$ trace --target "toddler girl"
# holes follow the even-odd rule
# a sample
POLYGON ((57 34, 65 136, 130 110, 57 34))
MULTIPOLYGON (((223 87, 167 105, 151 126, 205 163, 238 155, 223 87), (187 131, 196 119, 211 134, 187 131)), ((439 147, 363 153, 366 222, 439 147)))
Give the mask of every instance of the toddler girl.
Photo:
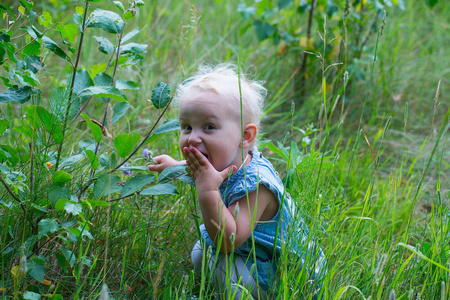
MULTIPOLYGON (((240 299, 243 293, 251 294, 256 299, 266 299, 269 287, 275 278, 277 264, 283 245, 303 261, 305 255, 297 244, 308 243, 308 232, 305 224, 300 222, 302 228, 295 229, 299 234, 288 247, 286 240, 294 219, 295 208, 278 175, 269 161, 265 159, 255 146, 266 90, 260 83, 249 80, 242 74, 237 73, 234 66, 220 65, 214 68, 202 66, 197 75, 184 82, 178 88, 176 97, 179 101, 180 143, 186 161, 178 161, 167 155, 158 156, 153 159, 157 164, 148 166, 149 170, 160 172, 166 168, 178 164, 187 164, 190 174, 195 180, 203 222, 200 228, 201 238, 194 246, 191 255, 196 273, 201 274, 203 265, 209 267, 213 282, 219 294, 224 298, 240 299), (206 256, 210 260, 203 263, 206 256)), ((324 274, 325 259, 321 250, 317 248, 315 255, 317 259, 310 276, 315 281, 324 274)))

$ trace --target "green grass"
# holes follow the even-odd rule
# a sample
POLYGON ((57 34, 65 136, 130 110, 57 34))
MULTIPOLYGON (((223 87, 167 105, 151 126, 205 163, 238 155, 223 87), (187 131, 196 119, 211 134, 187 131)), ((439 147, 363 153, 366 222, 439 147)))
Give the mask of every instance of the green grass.
MULTIPOLYGON (((358 65, 359 74, 352 72, 346 90, 343 117, 339 101, 331 117, 323 114, 322 74, 320 60, 310 56, 308 92, 304 100, 293 86, 294 78, 303 50, 294 47, 280 55, 270 41, 259 42, 252 28, 241 35, 239 31, 246 23, 237 12, 237 1, 200 1, 149 1, 127 28, 138 26, 142 29, 135 42, 149 44, 148 51, 141 64, 121 70, 121 76, 139 83, 140 89, 127 94, 133 107, 122 120, 109 128, 113 135, 137 131, 143 136, 159 115, 147 100, 158 81, 168 82, 173 88, 195 70, 200 62, 242 61, 246 66, 254 64, 258 80, 265 80, 269 92, 263 124, 264 139, 282 143, 292 155, 290 162, 265 147, 263 151, 284 178, 288 173, 291 179, 287 187, 315 237, 320 243, 328 260, 328 270, 321 293, 325 299, 387 299, 393 289, 399 299, 439 299, 450 294, 449 232, 450 160, 448 127, 450 16, 450 6, 442 0, 431 10, 421 1, 407 1, 407 10, 389 9, 386 27, 377 44, 374 34, 369 38, 359 61, 347 57, 348 64, 327 70, 326 81, 330 84, 325 101, 329 113, 337 96, 343 99, 343 72, 352 65, 358 65), (312 141, 307 145, 300 145, 304 136, 299 129, 304 129, 311 123, 314 128, 322 130, 308 136, 312 141), (291 100, 296 103, 295 114, 291 115, 291 100), (292 140, 298 147, 298 153, 289 146, 292 140), (435 100, 436 91, 440 80, 440 96, 435 100), (377 46, 377 60, 373 63, 373 54, 377 46)), ((189 253, 198 237, 197 226, 201 219, 193 188, 179 182, 177 196, 134 196, 113 203, 109 209, 103 207, 86 211, 86 219, 90 221, 89 231, 95 238, 79 240, 73 248, 78 264, 63 272, 54 254, 63 242, 52 240, 38 252, 48 258, 45 279, 53 282, 50 287, 37 283, 29 276, 15 282, 10 270, 20 262, 19 247, 27 240, 30 229, 22 212, 0 206, 1 236, 1 268, 0 287, 4 298, 19 298, 20 292, 36 288, 41 294, 63 294, 65 299, 96 299, 104 283, 108 284, 110 295, 116 299, 184 299, 201 294, 202 299, 213 299, 214 293, 205 278, 194 278, 189 253), (19 255, 12 255, 6 251, 11 246, 19 255), (91 264, 82 266, 81 257, 89 260, 91 264)), ((296 299, 312 296, 303 273, 289 274, 291 269, 280 280, 276 299, 296 299)), ((180 158, 177 133, 171 132, 146 145, 155 155, 165 153, 180 158)), ((58 82, 65 82, 67 70, 54 63, 47 66, 49 74, 42 77, 44 98, 58 82)), ((81 64, 90 67, 107 63, 97 52, 93 33, 86 41, 81 64)), ((66 152, 77 151, 78 140, 86 138, 87 125, 77 123, 75 132, 67 144, 73 146, 66 152)), ((20 119, 22 112, 20 106, 1 104, 1 114, 9 119, 20 119)), ((87 109, 90 116, 101 116, 104 108, 94 104, 87 109)), ((335 37, 333 26, 338 20, 328 20, 327 40, 335 37)), ((2 143, 18 144, 11 132, 2 138, 2 143)), ((345 60, 327 56, 324 66, 345 60)), ((317 31, 323 32, 323 26, 315 24, 313 35, 319 41, 317 31)), ((176 118, 176 109, 169 109, 166 118, 176 118)), ((132 158, 134 164, 143 164, 143 158, 132 158)), ((8 196, 1 186, 1 199, 8 196)), ((303 27, 306 19, 298 23, 303 27)))

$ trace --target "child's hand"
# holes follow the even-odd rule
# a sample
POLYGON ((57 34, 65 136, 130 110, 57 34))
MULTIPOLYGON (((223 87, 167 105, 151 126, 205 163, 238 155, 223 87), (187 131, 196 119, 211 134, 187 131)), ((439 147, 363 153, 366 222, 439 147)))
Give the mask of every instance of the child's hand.
POLYGON ((178 161, 167 155, 161 155, 153 158, 153 160, 157 163, 154 165, 148 165, 147 168, 151 171, 161 172, 168 167, 176 165, 182 165, 186 163, 185 161, 178 161))
POLYGON ((231 169, 236 170, 236 166, 232 165, 221 171, 217 171, 208 160, 197 148, 193 147, 192 148, 184 147, 183 152, 186 158, 188 167, 191 175, 196 181, 196 186, 198 193, 209 191, 217 191, 223 181, 228 178, 231 169))

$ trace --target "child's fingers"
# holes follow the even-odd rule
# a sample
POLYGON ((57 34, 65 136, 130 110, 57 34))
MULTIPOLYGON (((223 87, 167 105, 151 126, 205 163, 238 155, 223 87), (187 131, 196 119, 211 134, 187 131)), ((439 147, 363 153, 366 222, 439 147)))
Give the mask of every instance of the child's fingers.
POLYGON ((183 150, 185 157, 188 163, 188 168, 189 166, 190 171, 195 171, 200 166, 198 161, 195 156, 189 148, 185 147, 183 150))
POLYGON ((209 164, 209 162, 208 160, 203 153, 202 153, 196 148, 194 147, 190 149, 193 154, 201 166, 205 166, 209 164))

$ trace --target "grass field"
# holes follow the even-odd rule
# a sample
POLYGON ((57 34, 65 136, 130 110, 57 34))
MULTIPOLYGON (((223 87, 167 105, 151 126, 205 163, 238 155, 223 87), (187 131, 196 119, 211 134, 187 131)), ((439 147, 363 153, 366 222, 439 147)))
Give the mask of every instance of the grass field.
MULTIPOLYGON (((449 234, 450 162, 449 137, 450 3, 440 0, 431 8, 422 0, 384 1, 387 18, 382 22, 383 10, 370 9, 372 1, 366 1, 366 10, 361 12, 361 6, 353 5, 346 25, 349 33, 346 38, 343 23, 344 1, 335 1, 338 12, 330 17, 325 13, 326 1, 317 1, 309 42, 305 40, 309 14, 294 11, 306 1, 297 1, 268 19, 278 21, 277 30, 297 32, 300 40, 288 45, 274 44, 271 38, 259 42, 256 32, 238 10, 239 1, 213 1, 153 0, 138 8, 136 16, 125 24, 125 31, 140 30, 130 41, 148 46, 141 62, 118 69, 118 78, 136 82, 139 89, 125 90, 130 107, 122 119, 107 127, 110 136, 137 132, 143 138, 162 113, 148 100, 159 81, 168 83, 172 90, 195 71, 200 63, 239 62, 268 88, 260 148, 278 170, 310 230, 322 247, 328 260, 328 270, 320 294, 325 299, 448 299, 450 294, 450 242, 449 234), (301 68, 305 49, 310 52, 305 67, 301 68), (330 44, 324 51, 323 40, 330 44)), ((0 240, 1 266, 0 291, 4 299, 103 299, 107 284, 109 297, 116 299, 214 299, 215 293, 204 277, 195 278, 189 254, 198 236, 197 227, 201 220, 194 187, 180 181, 173 181, 178 193, 174 195, 134 195, 91 208, 84 200, 93 200, 94 191, 76 198, 84 184, 87 191, 95 190, 89 180, 93 176, 89 162, 66 170, 73 176, 66 184, 70 198, 83 205, 83 220, 75 213, 38 202, 52 197, 54 169, 42 167, 47 161, 54 163, 58 144, 47 147, 34 140, 29 140, 12 127, 23 125, 26 104, 0 103, 1 118, 10 121, 10 129, 1 136, 1 145, 9 145, 24 157, 14 168, 24 179, 7 180, 11 164, 1 160, 2 184, 0 188, 0 240), (56 221, 58 229, 41 235, 36 226, 43 219, 56 221), (32 150, 43 151, 34 164, 32 150), (21 274, 24 258, 28 260, 28 268, 21 274), (81 230, 67 230, 82 224, 81 230)), ((43 51, 46 72, 39 73, 42 106, 50 110, 49 99, 53 89, 67 83, 72 67, 52 53, 43 51)), ((280 278, 273 299, 311 299, 312 291, 304 272, 294 273, 285 260, 280 263, 280 278)), ((107 67, 108 56, 101 54, 94 36, 103 35, 99 28, 90 28, 86 34, 79 64, 93 76, 107 67)), ((80 153, 80 140, 93 140, 89 125, 80 116, 64 138, 63 156, 68 157, 80 153)), ((181 159, 177 131, 170 131, 151 139, 141 148, 148 148, 153 156, 165 153, 181 159)), ((77 2, 44 1, 34 5, 36 13, 51 12, 54 22, 77 2)), ((102 122, 106 104, 94 98, 85 109, 90 118, 102 122)), ((102 154, 113 148, 113 139, 104 137, 98 145, 102 154)), ((147 163, 139 151, 127 162, 132 166, 142 166, 147 163)), ((118 11, 110 2, 92 2, 89 11, 100 8, 118 11)), ((161 120, 177 118, 177 109, 169 106, 161 120)), ((130 179, 117 171, 121 181, 130 179)), ((17 9, 18 1, 6 1, 17 9)), ((102 200, 117 198, 112 193, 102 200)), ((132 175, 149 172, 133 170, 132 175)), ((72 46, 78 46, 79 34, 72 46)))

